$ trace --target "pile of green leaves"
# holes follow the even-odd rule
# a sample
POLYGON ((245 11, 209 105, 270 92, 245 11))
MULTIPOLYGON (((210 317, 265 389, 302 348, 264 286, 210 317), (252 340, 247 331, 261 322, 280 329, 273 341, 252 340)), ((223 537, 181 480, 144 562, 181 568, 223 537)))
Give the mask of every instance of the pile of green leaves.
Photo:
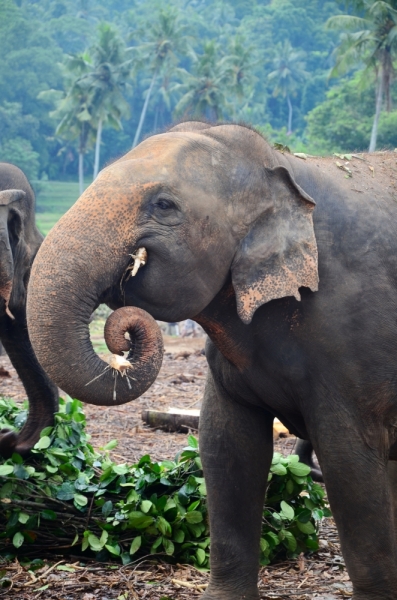
MULTIPOLYGON (((25 460, 16 453, 0 466, 0 553, 44 553, 51 549, 61 552, 91 552, 99 560, 119 559, 125 564, 144 554, 160 554, 207 569, 210 542, 206 502, 206 493, 197 441, 194 436, 188 436, 188 446, 172 461, 153 462, 147 454, 134 465, 115 464, 108 455, 118 442, 111 441, 99 453, 94 450, 85 431, 85 418, 80 401, 60 399, 60 412, 55 415, 55 426, 44 429, 31 457, 25 460)), ((266 503, 264 508, 261 544, 261 563, 266 564, 282 553, 291 556, 318 548, 317 525, 322 518, 331 514, 324 504, 324 490, 308 476, 309 468, 298 462, 298 456, 283 457, 275 452, 271 469, 266 503)), ((17 407, 11 400, 0 399, 0 427, 20 427, 26 415, 26 409, 17 407)))

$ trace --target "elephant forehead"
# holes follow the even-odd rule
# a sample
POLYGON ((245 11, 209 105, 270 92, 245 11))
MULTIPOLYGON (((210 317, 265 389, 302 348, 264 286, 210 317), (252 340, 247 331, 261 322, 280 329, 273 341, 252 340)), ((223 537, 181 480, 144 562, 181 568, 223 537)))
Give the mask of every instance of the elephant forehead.
POLYGON ((200 190, 207 193, 216 191, 216 183, 219 178, 219 172, 223 164, 221 157, 223 150, 218 142, 209 140, 197 134, 169 133, 150 138, 128 153, 123 157, 102 171, 94 184, 96 194, 108 198, 110 189, 117 193, 114 197, 119 210, 120 201, 125 198, 131 210, 133 204, 137 211, 145 193, 150 187, 165 185, 171 189, 182 192, 190 192, 193 185, 196 193, 200 190))
MULTIPOLYGON (((138 176, 147 181, 147 176, 169 177, 181 177, 181 169, 185 176, 196 174, 202 169, 208 175, 209 171, 224 161, 225 148, 218 140, 214 140, 196 132, 171 132, 150 137, 119 160, 115 165, 122 166, 129 163, 134 172, 134 176, 138 176), (139 169, 142 170, 139 176, 139 169)), ((111 169, 113 165, 107 168, 111 169)))
POLYGON ((189 140, 188 136, 181 134, 174 134, 166 133, 164 134, 155 135, 142 142, 136 147, 123 156, 118 162, 121 162, 125 160, 138 159, 152 160, 156 162, 167 160, 173 161, 180 151, 185 147, 189 140))

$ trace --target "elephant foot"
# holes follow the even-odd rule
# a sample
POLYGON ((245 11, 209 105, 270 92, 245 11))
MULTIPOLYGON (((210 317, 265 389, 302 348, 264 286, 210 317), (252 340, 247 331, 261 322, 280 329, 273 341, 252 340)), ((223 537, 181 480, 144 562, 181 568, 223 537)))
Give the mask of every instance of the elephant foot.
POLYGON ((322 474, 321 470, 317 467, 313 465, 311 468, 311 470, 310 474, 313 480, 314 481, 322 483, 324 483, 323 475, 322 474))
POLYGON ((9 458, 15 453, 19 454, 25 458, 40 438, 40 433, 43 427, 41 427, 37 432, 33 432, 29 435, 22 430, 21 432, 17 432, 7 429, 0 430, 0 455, 4 458, 9 458))
POLYGON ((18 440, 18 436, 16 432, 8 429, 0 429, 0 455, 5 458, 9 458, 12 454, 16 452, 16 448, 18 440))

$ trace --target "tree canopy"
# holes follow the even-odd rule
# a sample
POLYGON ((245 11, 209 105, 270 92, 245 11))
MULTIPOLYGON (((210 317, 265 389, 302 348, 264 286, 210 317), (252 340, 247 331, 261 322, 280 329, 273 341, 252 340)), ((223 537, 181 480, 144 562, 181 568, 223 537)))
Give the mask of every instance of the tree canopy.
POLYGON ((374 144, 375 126, 378 146, 395 146, 393 99, 396 89, 393 79, 396 46, 397 0, 171 0, 2 0, 0 8, 0 160, 9 160, 25 168, 31 178, 75 178, 84 158, 85 172, 95 175, 104 164, 125 152, 147 135, 168 125, 175 119, 192 115, 209 119, 242 120, 265 131, 271 140, 283 140, 296 149, 312 152, 363 150, 374 144))

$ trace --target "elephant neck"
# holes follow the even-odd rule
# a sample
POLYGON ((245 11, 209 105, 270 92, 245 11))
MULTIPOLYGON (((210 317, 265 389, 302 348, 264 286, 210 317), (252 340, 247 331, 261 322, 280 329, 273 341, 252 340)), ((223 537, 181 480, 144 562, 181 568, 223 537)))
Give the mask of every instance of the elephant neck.
POLYGON ((252 345, 249 341, 250 331, 250 326, 244 325, 238 315, 234 288, 230 281, 222 289, 208 306, 200 313, 194 317, 194 320, 201 325, 211 340, 219 351, 239 372, 243 372, 248 369, 251 362, 252 349, 252 345))

